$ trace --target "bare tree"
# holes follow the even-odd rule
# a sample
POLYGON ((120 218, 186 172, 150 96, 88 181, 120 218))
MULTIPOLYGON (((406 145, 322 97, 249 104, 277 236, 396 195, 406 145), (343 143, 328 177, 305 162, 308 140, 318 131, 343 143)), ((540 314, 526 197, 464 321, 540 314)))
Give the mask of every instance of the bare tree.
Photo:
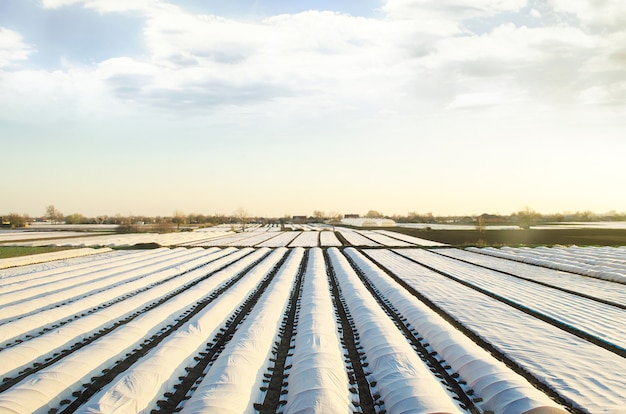
POLYGON ((326 217, 325 213, 323 211, 315 210, 313 213, 313 217, 315 220, 315 222, 319 222, 319 223, 323 222, 326 217))
POLYGON ((173 223, 175 223, 177 225, 177 229, 180 229, 180 225, 183 224, 185 224, 186 220, 186 216, 185 215, 182 211, 176 210, 172 219, 173 223))
POLYGON ((329 216, 330 220, 330 223, 335 224, 339 223, 343 219, 343 215, 342 214, 335 211, 331 211, 328 216, 329 216))
POLYGON ((525 229, 529 229, 531 225, 534 225, 539 215, 536 211, 527 206, 522 210, 517 213, 518 223, 521 228, 525 229))
POLYGON ((246 225, 249 221, 249 214, 242 206, 235 211, 234 215, 238 222, 240 223, 242 232, 245 231, 246 225))
POLYGON ((27 214, 23 216, 16 213, 11 213, 6 216, 3 216, 2 219, 3 224, 8 223, 8 226, 12 228, 24 227, 28 226, 29 221, 30 223, 30 219, 27 214))
POLYGON ((481 216, 477 216, 476 221, 476 230, 482 233, 484 232, 486 228, 485 225, 485 219, 484 215, 479 215, 481 216))
POLYGON ((49 220, 51 224, 55 224, 60 221, 64 219, 62 218, 64 217, 62 213, 56 209, 54 205, 50 205, 46 207, 46 216, 48 220, 49 220))

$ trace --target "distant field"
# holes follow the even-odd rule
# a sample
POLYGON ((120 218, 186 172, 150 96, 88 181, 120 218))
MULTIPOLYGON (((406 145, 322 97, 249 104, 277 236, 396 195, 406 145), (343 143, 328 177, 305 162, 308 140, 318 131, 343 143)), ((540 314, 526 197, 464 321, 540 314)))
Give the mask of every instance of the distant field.
POLYGON ((626 229, 547 229, 513 230, 490 230, 482 232, 474 230, 436 230, 414 229, 399 227, 386 228, 393 231, 454 246, 467 246, 471 245, 488 246, 517 246, 524 245, 528 246, 545 245, 565 245, 618 246, 626 245, 626 229))
POLYGON ((69 249, 73 247, 33 247, 11 246, 0 246, 0 259, 5 258, 24 256, 36 254, 54 252, 69 249))
POLYGON ((532 228, 527 230, 500 228, 489 228, 481 232, 471 228, 454 229, 450 228, 375 227, 369 228, 345 226, 332 226, 320 224, 295 227, 291 231, 281 232, 279 228, 265 227, 248 227, 245 232, 235 233, 227 227, 221 226, 189 232, 167 233, 132 233, 128 234, 104 233, 37 232, 7 233, 0 238, 0 258, 54 251, 71 247, 123 247, 127 248, 153 246, 199 246, 203 247, 218 246, 255 247, 323 247, 340 246, 401 247, 411 245, 435 247, 441 244, 460 247, 477 246, 481 247, 574 245, 583 246, 626 246, 626 228, 582 228, 577 226, 556 228, 532 228))

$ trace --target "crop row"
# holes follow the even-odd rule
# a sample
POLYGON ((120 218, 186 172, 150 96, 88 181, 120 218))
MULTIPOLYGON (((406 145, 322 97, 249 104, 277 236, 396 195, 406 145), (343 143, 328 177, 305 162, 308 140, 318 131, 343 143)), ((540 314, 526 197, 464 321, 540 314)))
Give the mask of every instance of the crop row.
POLYGON ((560 247, 556 247, 516 248, 505 247, 500 249, 489 248, 479 249, 474 248, 469 250, 481 253, 545 267, 580 274, 591 277, 613 281, 626 284, 626 247, 560 247))
POLYGON ((528 275, 538 267, 491 257, 489 265, 470 261, 484 256, 477 253, 454 253, 454 249, 402 249, 274 248, 191 248, 119 251, 64 261, 63 266, 35 265, 14 268, 0 277, 0 298, 3 308, 0 330, 0 412, 168 412, 174 411, 265 412, 401 412, 419 407, 422 412, 564 413, 566 409, 579 412, 600 412, 625 406, 624 356, 623 308, 618 304, 582 296, 560 288, 560 279, 535 281, 497 268, 502 267, 528 275))
MULTIPOLYGON (((512 366, 518 365, 520 374, 528 374, 529 379, 535 378, 578 408, 590 412, 601 412, 626 406, 626 400, 618 390, 626 387, 626 380, 622 373, 626 366, 626 361, 619 348, 607 349, 572 332, 568 325, 549 323, 541 316, 553 309, 565 314, 570 310, 576 310, 578 305, 569 306, 547 300, 541 302, 535 312, 529 312, 510 297, 493 294, 490 289, 478 289, 470 283, 462 283, 458 278, 436 268, 423 266, 415 261, 392 252, 378 249, 365 252, 369 256, 410 290, 416 292, 424 301, 441 310, 457 322, 457 327, 478 342, 485 341, 484 346, 512 366)), ((603 313, 588 314, 593 326, 602 326, 605 322, 603 313)), ((607 326, 622 326, 619 321, 609 321, 607 326)), ((554 289, 565 297, 572 298, 571 294, 554 289)), ((470 272, 476 268, 465 263, 466 271, 470 272)), ((526 272, 532 273, 534 267, 530 265, 526 272)), ((501 274, 502 279, 508 279, 511 275, 501 274)), ((409 250, 402 250, 403 255, 410 255, 409 250)))
MULTIPOLYGON (((154 233, 128 234, 112 234, 104 235, 96 233, 87 235, 81 234, 59 239, 53 238, 49 235, 38 233, 33 233, 34 240, 7 242, 6 245, 27 246, 101 247, 130 246, 151 244, 170 247, 180 246, 193 247, 222 247, 227 246, 244 247, 339 247, 343 245, 379 247, 395 247, 440 246, 439 243, 393 232, 382 230, 359 230, 344 228, 334 231, 332 226, 324 225, 306 226, 306 229, 293 227, 293 231, 281 231, 279 227, 266 227, 253 226, 235 233, 235 229, 221 226, 188 232, 158 234, 154 233)), ((11 265, 25 264, 23 260, 11 265)), ((2 261, 0 261, 0 268, 4 267, 2 261)))

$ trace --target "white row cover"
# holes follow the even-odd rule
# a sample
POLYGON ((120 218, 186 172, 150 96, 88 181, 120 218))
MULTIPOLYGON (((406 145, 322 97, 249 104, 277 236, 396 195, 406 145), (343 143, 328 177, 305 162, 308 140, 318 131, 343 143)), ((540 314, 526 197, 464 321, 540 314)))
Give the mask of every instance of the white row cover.
POLYGON ((212 228, 204 228, 196 229, 193 233, 198 237, 193 239, 193 240, 177 244, 177 246, 204 246, 209 243, 214 239, 220 239, 227 236, 235 234, 232 230, 227 229, 226 227, 217 226, 212 228))
POLYGON ((182 260, 174 258, 164 263, 134 266, 129 264, 125 269, 119 268, 112 274, 107 274, 103 277, 92 282, 74 286, 71 281, 60 281, 54 284, 55 289, 50 294, 45 294, 45 286, 38 287, 33 297, 29 296, 30 288, 23 292, 12 292, 13 299, 11 304, 3 306, 3 311, 0 317, 0 324, 20 317, 27 316, 39 311, 57 306, 91 296, 103 293, 124 283, 139 281, 146 276, 158 272, 167 272, 173 275, 177 273, 176 266, 184 263, 186 255, 202 253, 197 251, 193 252, 180 247, 175 253, 176 256, 183 256, 182 260))
POLYGON ((374 241, 367 238, 361 234, 356 231, 351 229, 347 229, 343 228, 344 229, 338 230, 341 235, 347 240, 350 245, 357 246, 380 246, 380 244, 374 241))
POLYGON ((326 247, 338 247, 343 246, 341 242, 333 231, 321 231, 320 234, 320 245, 326 247))
POLYGON ((81 270, 90 269, 92 266, 99 267, 108 262, 110 266, 117 266, 118 261, 124 263, 125 260, 137 260, 132 258, 136 256, 142 256, 148 253, 155 253, 162 249, 155 249, 153 250, 112 250, 100 254, 77 257, 35 264, 23 266, 7 269, 3 269, 0 278, 0 284, 1 286, 41 279, 44 280, 49 277, 53 277, 64 274, 66 272, 72 273, 81 270))
POLYGON ((289 247, 317 247, 319 244, 319 238, 320 232, 316 231, 305 231, 300 233, 300 235, 289 244, 289 247))
POLYGON ((99 249, 85 248, 79 249, 71 249, 54 252, 44 253, 33 255, 6 258, 0 259, 0 269, 27 265, 71 258, 97 254, 104 253, 112 250, 108 248, 99 249))
POLYGON ((309 413, 350 413, 354 411, 349 396, 349 384, 343 360, 343 352, 338 335, 338 330, 322 250, 314 247, 310 252, 303 285, 303 294, 301 300, 294 351, 291 361, 292 368, 289 372, 289 384, 286 404, 284 414, 309 413))
MULTIPOLYGON (((626 386, 626 359, 594 345, 421 266, 386 249, 367 249, 365 255, 348 250, 343 253, 331 248, 331 256, 354 255, 367 263, 364 257, 370 255, 435 303, 446 312, 533 375, 550 386, 582 411, 594 413, 619 413, 626 405, 624 393, 626 386)), ((160 314, 158 309, 144 312, 129 331, 120 326, 100 339, 43 370, 31 373, 25 380, 0 394, 0 412, 37 412, 36 401, 51 401, 41 406, 40 412, 59 408, 59 400, 70 399, 72 390, 82 390, 81 384, 89 381, 89 375, 99 375, 103 368, 109 368, 127 352, 152 333, 171 324, 196 303, 194 297, 187 296, 175 305, 165 303, 157 307, 170 306, 170 311, 160 314), (103 341, 112 334, 112 339, 103 341)), ((169 292, 187 286, 189 282, 227 264, 238 260, 253 249, 243 249, 214 261, 210 261, 236 249, 230 248, 213 253, 209 250, 193 261, 189 255, 185 260, 200 265, 203 261, 211 263, 193 271, 186 262, 178 266, 179 273, 188 268, 188 274, 177 275, 172 281, 157 285, 149 285, 147 290, 129 298, 126 283, 120 284, 118 293, 124 300, 72 321, 58 328, 46 319, 42 326, 53 330, 0 351, 0 367, 14 376, 15 372, 45 359, 123 318, 130 313, 139 311, 169 292), (22 362, 11 365, 14 359, 22 362)), ((387 278, 388 288, 382 281, 387 275, 366 271, 374 282, 403 314, 423 333, 431 344, 428 348, 436 351, 456 369, 483 400, 480 407, 496 402, 504 407, 504 402, 492 400, 496 396, 509 399, 510 374, 481 368, 484 361, 455 336, 459 333, 440 332, 429 314, 421 311, 419 307, 397 295, 403 291, 387 278), (486 374, 475 381, 468 379, 474 374, 486 374)), ((237 331, 234 338, 220 357, 225 368, 221 370, 210 369, 209 374, 225 380, 211 380, 215 387, 224 387, 212 394, 217 399, 234 389, 233 398, 241 398, 251 414, 251 402, 263 402, 263 393, 259 388, 258 377, 268 370, 251 368, 246 375, 240 365, 254 367, 258 358, 267 360, 268 356, 262 343, 266 338, 252 345, 245 345, 261 336, 254 328, 248 329, 247 323, 257 318, 256 312, 284 312, 284 308, 276 309, 266 301, 278 285, 272 284, 237 331), (253 349, 253 354, 242 352, 242 361, 234 350, 230 353, 230 346, 253 349), (230 364, 234 360, 246 362, 230 364), (248 392, 252 397, 242 396, 248 392)), ((17 283, 57 278, 66 268, 75 276, 80 265, 86 273, 107 266, 113 268, 118 259, 128 265, 130 256, 137 260, 158 261, 175 253, 166 249, 137 252, 121 251, 3 270, 0 284, 10 279, 17 283)), ((586 292, 587 286, 577 284, 576 280, 585 280, 599 285, 624 286, 619 284, 580 276, 552 270, 552 274, 560 275, 564 283, 586 292)), ((617 262, 618 252, 590 249, 585 255, 585 262, 606 260, 607 265, 617 262)), ((229 278, 227 274, 219 273, 210 277, 207 282, 217 276, 216 285, 199 283, 197 297, 203 297, 229 278)), ((523 276, 531 270, 537 272, 550 270, 517 262, 465 252, 477 256, 516 265, 523 276)), ((361 345, 375 346, 384 329, 361 333, 361 345)), ((340 281, 340 287, 346 296, 352 296, 354 287, 361 283, 355 279, 353 285, 340 281)), ((286 398, 298 387, 291 376, 296 368, 291 358, 287 363, 292 364, 286 398)), ((388 412, 401 411, 401 405, 390 409, 390 400, 386 396, 380 409, 388 412)), ((567 306, 560 302, 545 301, 540 310, 567 306)), ((271 329, 272 317, 258 315, 258 322, 271 329)), ((356 320, 365 311, 359 306, 349 305, 356 320)), ((519 411, 523 412, 527 394, 522 387, 519 411)), ((33 324, 38 317, 47 318, 54 308, 32 316, 33 324)), ((247 280, 248 275, 217 300, 226 299, 240 283, 247 280)), ((598 324, 602 324, 604 315, 590 309, 590 315, 594 314, 598 324)), ((365 353, 370 370, 379 365, 373 363, 371 354, 365 353)), ((112 302, 110 298, 92 306, 88 310, 112 302)), ((389 364, 404 364, 404 354, 400 353, 400 359, 389 364)), ((391 343, 402 343, 400 339, 387 335, 391 343)), ((370 300, 365 307, 378 308, 377 303, 370 300)), ((0 335, 9 326, 18 321, 0 326, 0 335)), ((237 404, 225 397, 221 404, 237 404)), ((72 315, 60 319, 52 317, 52 321, 72 319, 72 315)), ((459 273, 475 271, 460 267, 459 273)), ((371 393, 381 391, 378 384, 371 393)), ((235 267, 228 269, 232 276, 235 267)), ((224 323, 221 318, 214 323, 224 323)), ((309 294, 304 290, 303 299, 309 294)), ((546 408, 538 407, 538 413, 546 408)), ((468 269, 476 268, 468 264, 468 269)))
MULTIPOLYGON (((614 353, 604 349, 472 289, 412 262, 392 252, 381 249, 367 251, 367 255, 372 257, 459 322, 488 342, 527 371, 534 375, 582 410, 592 413, 620 413, 626 405, 626 396, 623 392, 626 387, 626 359, 614 353)), ((551 307, 552 303, 546 302, 545 307, 551 307)), ((596 315, 601 323, 602 315, 596 315)))
MULTIPOLYGON (((0 378, 13 376, 22 369, 36 362, 42 362, 48 356, 90 336, 101 329, 109 326, 135 312, 142 309, 173 291, 214 270, 241 257, 239 252, 233 254, 220 260, 220 258, 235 251, 231 248, 217 251, 216 247, 214 251, 207 251, 206 256, 192 261, 188 264, 189 269, 207 262, 212 262, 197 269, 188 272, 174 279, 156 286, 129 298, 103 309, 75 320, 49 332, 4 350, 0 354, 0 378)), ((41 323, 46 323, 46 319, 41 323)))
POLYGON ((445 246, 445 244, 437 242, 416 237, 397 232, 390 231, 386 230, 373 230, 373 232, 379 233, 397 239, 402 240, 406 242, 420 246, 445 246))
POLYGON ((99 267, 94 266, 88 271, 83 270, 79 272, 61 274, 62 278, 57 277, 45 280, 44 283, 0 294, 0 305, 3 305, 3 320, 7 320, 12 315, 23 315, 40 308, 69 300, 73 297, 104 289, 121 281, 131 280, 161 269, 172 267, 179 263, 184 263, 186 257, 195 253, 183 248, 172 250, 165 250, 162 261, 151 260, 145 261, 134 261, 124 266, 112 266, 105 264, 99 267), (12 313, 12 309, 21 310, 21 312, 12 313), (45 296, 45 301, 37 300, 45 296), (17 303, 18 307, 8 306, 17 303))
POLYGON ((273 345, 304 253, 303 249, 298 248, 293 250, 248 318, 243 322, 218 358, 212 365, 190 399, 183 404, 182 413, 214 412, 224 414, 256 413, 254 402, 262 403, 264 394, 260 391, 265 370, 272 352, 273 345))
POLYGON ((514 277, 503 273, 469 264, 450 258, 435 254, 423 249, 403 249, 396 252, 447 273, 470 284, 509 300, 527 309, 539 312, 548 317, 620 347, 626 350, 626 310, 590 299, 514 277), (603 320, 599 321, 597 315, 601 315, 603 320))
MULTIPOLYGON (((131 246, 138 244, 155 243, 161 246, 174 246, 195 241, 195 240, 206 239, 210 237, 218 237, 220 233, 179 232, 177 233, 141 233, 119 234, 108 234, 96 236, 92 235, 83 237, 78 237, 66 239, 62 238, 37 240, 28 242, 14 242, 7 245, 32 246, 72 246, 76 247, 131 246)), ((223 232, 220 234, 227 234, 223 232)))
POLYGON ((261 243, 256 246, 260 247, 282 247, 286 246, 301 233, 296 231, 292 231, 290 232, 281 232, 277 234, 274 231, 274 237, 261 243))
POLYGON ((620 304, 626 305, 626 290, 623 285, 600 279, 538 266, 534 266, 529 264, 472 251, 450 248, 436 250, 437 253, 498 270, 551 285, 582 293, 586 295, 620 304))
POLYGON ((428 413, 459 413, 463 412, 425 364, 419 357, 399 330, 379 306, 360 281, 345 257, 335 248, 330 248, 329 254, 347 304, 360 336, 362 346, 366 354, 373 377, 377 382, 377 387, 384 402, 384 407, 390 414, 411 412, 428 413))
POLYGON ((580 274, 591 277, 622 283, 626 283, 626 249, 614 248, 580 248, 574 247, 572 248, 553 248, 549 250, 545 248, 528 249, 520 248, 504 248, 500 249, 490 248, 479 249, 475 248, 468 248, 468 250, 546 267, 580 274), (597 252, 596 256, 589 257, 589 252, 597 252), (607 249, 612 249, 611 254, 607 254, 607 249))
POLYGON ((222 271, 169 300, 165 303, 143 314, 132 321, 93 343, 74 352, 58 362, 32 375, 0 395, 0 410, 28 413, 46 413, 51 409, 58 407, 62 400, 71 398, 72 392, 79 391, 85 382, 118 359, 120 355, 130 351, 141 343, 146 338, 155 334, 171 320, 175 318, 197 301, 210 294, 213 290, 246 267, 266 254, 268 249, 259 249, 249 254, 222 271))
POLYGON ((271 239, 277 235, 273 232, 268 232, 265 230, 258 230, 254 231, 240 233, 246 237, 241 237, 240 239, 232 241, 229 245, 231 246, 252 247, 271 239))
POLYGON ((12 230, 4 230, 0 231, 0 242, 7 242, 23 240, 66 237, 80 236, 84 236, 85 232, 71 231, 44 231, 22 230, 14 229, 12 230))
POLYGON ((467 386, 475 391, 475 397, 480 397, 484 400, 479 405, 482 410, 488 410, 501 414, 537 414, 568 413, 561 407, 529 383, 457 330, 433 311, 395 282, 370 261, 351 247, 343 252, 353 259, 359 268, 379 290, 383 296, 392 303, 425 340, 451 368, 455 372, 460 373, 460 379, 467 381, 467 386))
MULTIPOLYGON (((163 280, 205 263, 205 251, 199 248, 194 250, 195 260, 177 262, 176 266, 171 266, 162 270, 157 270, 141 278, 126 282, 122 281, 112 288, 67 303, 62 306, 54 307, 14 320, 3 325, 0 331, 0 343, 5 343, 16 338, 29 334, 47 325, 67 319, 105 303, 109 302, 137 290, 149 287, 163 280)), ((39 299, 40 303, 45 303, 46 296, 39 299)), ((194 259, 194 257, 187 256, 187 259, 194 259)))
POLYGON ((234 286, 208 305, 187 323, 122 374, 77 411, 83 413, 114 413, 129 410, 133 412, 146 413, 157 408, 156 401, 166 392, 173 389, 178 377, 185 375, 185 368, 194 364, 194 357, 206 347, 206 343, 212 339, 223 323, 246 298, 264 277, 271 271, 286 252, 284 248, 275 250, 234 286))
MULTIPOLYGON (((410 247, 415 245, 408 242, 390 236, 376 231, 364 230, 356 230, 356 232, 368 238, 373 240, 377 243, 383 246, 394 247, 410 247)), ((394 235, 396 233, 390 232, 388 233, 394 235)))
POLYGON ((626 246, 614 247, 605 246, 601 247, 557 246, 551 247, 541 246, 534 248, 517 248, 503 247, 504 250, 509 250, 531 255, 557 259, 562 258, 566 260, 589 265, 604 265, 615 266, 621 269, 626 268, 624 261, 626 258, 626 246))
POLYGON ((268 232, 264 230, 256 230, 247 228, 245 232, 230 234, 207 241, 206 242, 196 243, 193 245, 200 246, 254 246, 270 239, 277 235, 273 232, 268 232))
MULTIPOLYGON (((17 272, 0 280, 0 295, 4 295, 8 293, 51 283, 61 280, 84 275, 104 269, 111 269, 118 268, 127 264, 141 260, 153 260, 155 256, 163 255, 170 250, 164 248, 144 251, 140 251, 140 253, 129 254, 125 252, 115 251, 108 252, 104 254, 87 256, 92 260, 85 260, 86 256, 79 258, 66 259, 61 261, 55 266, 46 265, 26 266, 22 268, 23 272, 17 272)), ((8 303, 11 301, 4 298, 4 303, 8 303)))
POLYGON ((333 231, 322 231, 314 228, 312 231, 291 231, 279 232, 275 231, 263 232, 252 237, 247 233, 239 233, 227 238, 222 238, 203 243, 198 243, 192 244, 197 246, 210 245, 221 245, 267 247, 317 247, 318 245, 326 247, 329 246, 342 246, 333 231))

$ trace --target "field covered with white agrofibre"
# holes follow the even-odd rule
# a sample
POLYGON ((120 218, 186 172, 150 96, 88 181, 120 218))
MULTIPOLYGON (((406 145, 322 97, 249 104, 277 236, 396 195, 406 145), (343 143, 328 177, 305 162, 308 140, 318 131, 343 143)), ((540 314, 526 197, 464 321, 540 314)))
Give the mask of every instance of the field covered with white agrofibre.
POLYGON ((227 230, 171 239, 179 245, 146 250, 81 249, 3 260, 0 270, 0 413, 410 413, 625 413, 626 404, 626 249, 602 247, 506 248, 455 248, 388 231, 303 229, 286 232, 253 228, 239 234, 227 230))

